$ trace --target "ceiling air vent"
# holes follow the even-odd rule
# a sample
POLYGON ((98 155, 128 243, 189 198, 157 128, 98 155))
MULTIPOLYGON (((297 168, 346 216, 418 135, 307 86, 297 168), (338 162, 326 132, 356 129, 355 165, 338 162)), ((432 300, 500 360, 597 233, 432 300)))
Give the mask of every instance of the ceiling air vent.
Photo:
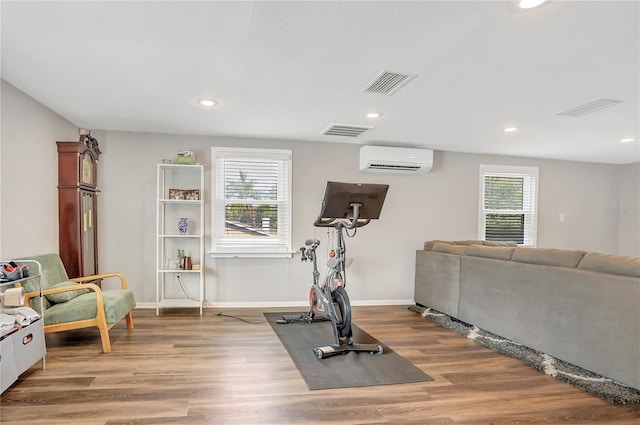
POLYGON ((376 127, 372 126, 364 126, 345 124, 338 124, 332 123, 324 130, 321 134, 333 136, 357 137, 369 131, 376 127))
POLYGON ((619 100, 600 98, 598 98, 586 103, 563 111, 558 113, 557 115, 562 115, 574 117, 578 117, 612 106, 616 105, 623 102, 619 100))
POLYGON ((365 93, 374 93, 378 94, 391 95, 416 77, 418 75, 396 73, 387 71, 383 71, 378 75, 360 92, 365 93))

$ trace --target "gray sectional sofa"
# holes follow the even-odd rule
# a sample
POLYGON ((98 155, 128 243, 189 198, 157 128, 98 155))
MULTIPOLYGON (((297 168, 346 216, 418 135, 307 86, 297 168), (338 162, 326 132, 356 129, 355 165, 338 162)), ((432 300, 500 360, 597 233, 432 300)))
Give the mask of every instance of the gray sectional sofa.
POLYGON ((428 241, 423 250, 416 251, 415 300, 416 304, 437 310, 462 321, 640 390, 640 258, 635 258, 572 250, 516 247, 505 244, 482 241, 428 241))

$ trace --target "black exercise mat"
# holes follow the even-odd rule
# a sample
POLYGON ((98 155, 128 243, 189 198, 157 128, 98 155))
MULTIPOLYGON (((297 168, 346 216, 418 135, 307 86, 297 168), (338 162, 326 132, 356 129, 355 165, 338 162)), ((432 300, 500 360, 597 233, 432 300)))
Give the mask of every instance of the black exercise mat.
POLYGON ((314 347, 330 345, 334 343, 330 321, 309 323, 301 322, 295 322, 284 324, 277 324, 275 320, 282 319, 283 315, 289 317, 296 314, 288 312, 286 313, 263 313, 266 317, 300 372, 310 390, 350 387, 370 386, 432 381, 433 379, 402 357, 353 324, 352 326, 355 342, 361 344, 379 344, 383 346, 385 352, 381 355, 372 355, 368 353, 360 353, 352 352, 323 359, 318 359, 313 352, 314 347))

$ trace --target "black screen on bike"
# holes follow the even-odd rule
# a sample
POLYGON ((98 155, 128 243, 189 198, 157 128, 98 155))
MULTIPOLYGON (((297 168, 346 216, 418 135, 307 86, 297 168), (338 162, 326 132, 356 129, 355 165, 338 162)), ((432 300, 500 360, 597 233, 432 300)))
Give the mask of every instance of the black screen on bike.
POLYGON ((353 212, 352 204, 356 203, 361 205, 359 212, 359 219, 379 219, 389 185, 385 184, 355 183, 336 182, 328 181, 326 185, 320 214, 319 218, 337 219, 344 218, 348 218, 353 212))

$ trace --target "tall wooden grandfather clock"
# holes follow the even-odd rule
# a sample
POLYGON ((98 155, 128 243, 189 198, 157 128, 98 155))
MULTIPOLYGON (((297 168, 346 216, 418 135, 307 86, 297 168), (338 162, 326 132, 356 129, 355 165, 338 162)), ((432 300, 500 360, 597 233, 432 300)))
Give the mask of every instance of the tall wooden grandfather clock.
POLYGON ((78 142, 64 141, 57 141, 58 161, 59 250, 66 270, 70 278, 94 275, 98 273, 97 196, 98 192, 96 179, 98 158, 101 153, 96 139, 89 134, 81 135, 78 142))

